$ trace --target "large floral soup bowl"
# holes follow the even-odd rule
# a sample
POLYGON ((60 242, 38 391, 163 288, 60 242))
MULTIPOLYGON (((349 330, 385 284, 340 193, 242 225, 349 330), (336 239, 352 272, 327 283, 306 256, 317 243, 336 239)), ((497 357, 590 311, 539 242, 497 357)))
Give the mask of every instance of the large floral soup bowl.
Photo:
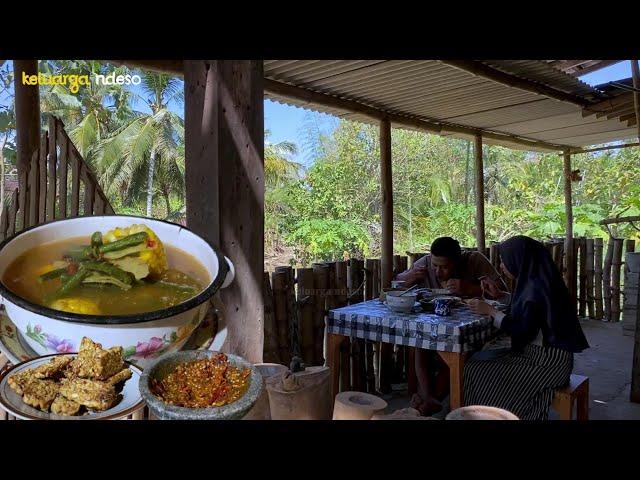
POLYGON ((26 341, 38 354, 43 355, 59 352, 77 352, 82 338, 86 336, 108 348, 114 346, 123 346, 125 359, 144 369, 161 354, 179 350, 206 315, 210 297, 219 289, 228 286, 234 279, 234 269, 231 262, 203 239, 181 225, 141 217, 112 215, 83 217, 54 221, 27 229, 0 243, 0 279, 4 276, 6 269, 19 255, 36 246, 63 239, 82 236, 89 238, 94 231, 104 232, 116 228, 143 223, 153 230, 165 245, 173 246, 195 257, 207 270, 210 280, 203 292, 184 302, 165 309, 130 315, 89 315, 59 311, 33 303, 15 294, 0 281, 0 294, 8 315, 26 341))

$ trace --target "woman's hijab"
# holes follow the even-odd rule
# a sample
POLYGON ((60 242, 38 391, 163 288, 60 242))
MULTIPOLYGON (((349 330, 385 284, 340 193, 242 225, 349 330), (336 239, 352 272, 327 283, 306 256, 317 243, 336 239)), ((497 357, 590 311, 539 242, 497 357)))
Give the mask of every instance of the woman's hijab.
POLYGON ((516 285, 512 296, 511 313, 514 319, 523 318, 535 311, 539 319, 528 319, 529 331, 521 332, 526 338, 519 339, 525 344, 534 340, 540 328, 541 328, 548 344, 574 352, 579 352, 589 347, 580 325, 568 290, 560 273, 544 245, 526 236, 515 236, 500 244, 498 248, 501 259, 508 271, 516 277, 516 285))

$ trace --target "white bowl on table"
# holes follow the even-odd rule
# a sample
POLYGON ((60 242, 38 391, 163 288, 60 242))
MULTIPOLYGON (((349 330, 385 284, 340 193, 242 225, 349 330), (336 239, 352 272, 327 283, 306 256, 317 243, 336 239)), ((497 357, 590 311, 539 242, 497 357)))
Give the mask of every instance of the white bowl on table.
POLYGON ((181 349, 191 334, 203 320, 207 312, 210 297, 219 289, 228 286, 234 279, 234 265, 215 248, 203 239, 183 226, 159 220, 133 216, 106 215, 73 218, 54 221, 26 229, 0 243, 0 280, 10 264, 19 256, 28 250, 42 244, 73 237, 83 236, 88 238, 96 231, 104 232, 119 227, 126 227, 136 224, 144 224, 154 231, 165 245, 172 245, 195 257, 209 272, 210 282, 201 293, 180 304, 156 311, 128 315, 108 315, 100 316, 72 313, 55 310, 31 302, 15 294, 0 281, 0 296, 9 317, 30 347, 39 355, 47 355, 53 353, 77 352, 82 338, 86 336, 108 348, 115 346, 123 346, 126 360, 144 369, 158 356, 181 349))
POLYGON ((399 313, 411 313, 416 302, 417 298, 417 294, 410 292, 402 295, 403 291, 391 291, 386 293, 386 305, 392 310, 399 313))

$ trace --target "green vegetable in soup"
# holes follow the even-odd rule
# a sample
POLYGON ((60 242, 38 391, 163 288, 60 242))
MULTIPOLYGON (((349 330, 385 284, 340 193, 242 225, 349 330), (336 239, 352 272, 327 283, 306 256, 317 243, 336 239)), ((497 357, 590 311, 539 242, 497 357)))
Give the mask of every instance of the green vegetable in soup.
POLYGON ((89 272, 82 264, 76 273, 58 289, 57 293, 56 291, 57 296, 62 296, 67 294, 75 288, 80 285, 89 272))
POLYGON ((134 277, 131 273, 123 270, 112 264, 105 262, 92 261, 82 262, 81 267, 90 271, 100 272, 116 279, 123 284, 131 285, 133 283, 134 277))
POLYGON ((60 269, 55 269, 43 274, 38 277, 38 282, 40 283, 60 277, 66 273, 68 269, 64 268, 58 268, 60 269))
POLYGON ((116 286, 124 290, 128 290, 132 288, 132 284, 127 284, 112 276, 104 274, 97 272, 91 272, 85 279, 84 277, 83 283, 90 284, 90 283, 105 284, 111 284, 116 286))
POLYGON ((139 244, 144 243, 148 240, 149 236, 147 232, 139 232, 107 244, 99 248, 100 253, 103 254, 124 249, 125 248, 131 247, 139 244))

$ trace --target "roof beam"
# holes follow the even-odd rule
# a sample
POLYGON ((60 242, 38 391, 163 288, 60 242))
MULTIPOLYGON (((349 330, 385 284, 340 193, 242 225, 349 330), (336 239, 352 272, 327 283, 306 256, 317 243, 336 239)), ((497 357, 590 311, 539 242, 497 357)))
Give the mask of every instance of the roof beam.
POLYGON ((589 149, 575 149, 575 148, 571 150, 571 154, 575 154, 595 152, 603 151, 607 150, 620 149, 640 146, 640 141, 635 143, 631 143, 619 145, 614 145, 610 146, 600 147, 589 149))
POLYGON ((585 117, 596 114, 597 118, 598 118, 620 107, 624 108, 629 104, 633 104, 633 97, 632 93, 624 93, 613 98, 605 100, 589 106, 583 109, 582 116, 585 117))
POLYGON ((531 148, 535 150, 542 149, 556 151, 565 150, 571 147, 549 143, 515 135, 499 132, 468 127, 452 123, 405 116, 367 105, 357 101, 342 98, 325 93, 318 92, 265 78, 264 83, 264 92, 279 96, 297 100, 311 104, 319 105, 342 110, 362 115, 378 121, 387 118, 394 124, 442 135, 449 133, 473 136, 480 134, 486 139, 501 142, 508 142, 531 148))
POLYGON ((602 69, 606 67, 620 62, 620 60, 602 60, 597 63, 587 66, 583 68, 579 68, 573 69, 576 71, 569 73, 575 76, 579 75, 581 76, 602 69))
POLYGON ((130 68, 137 68, 154 71, 160 73, 164 73, 172 75, 183 76, 184 74, 184 60, 103 60, 104 62, 108 62, 120 66, 126 66, 130 68))
POLYGON ((560 101, 577 105, 583 108, 591 104, 589 101, 579 96, 564 92, 534 81, 521 78, 501 71, 487 65, 479 61, 471 60, 441 60, 441 62, 452 66, 477 76, 511 87, 516 88, 555 99, 560 101))

